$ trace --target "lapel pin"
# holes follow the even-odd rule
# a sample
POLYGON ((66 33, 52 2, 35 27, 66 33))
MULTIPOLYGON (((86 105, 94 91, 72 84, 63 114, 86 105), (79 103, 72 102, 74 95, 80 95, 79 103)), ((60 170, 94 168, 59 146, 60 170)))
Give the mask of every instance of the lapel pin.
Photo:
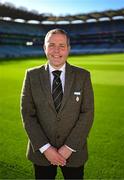
POLYGON ((81 95, 81 92, 74 92, 74 95, 78 95, 77 96, 81 95))
POLYGON ((76 99, 77 103, 79 101, 79 97, 77 95, 76 99))

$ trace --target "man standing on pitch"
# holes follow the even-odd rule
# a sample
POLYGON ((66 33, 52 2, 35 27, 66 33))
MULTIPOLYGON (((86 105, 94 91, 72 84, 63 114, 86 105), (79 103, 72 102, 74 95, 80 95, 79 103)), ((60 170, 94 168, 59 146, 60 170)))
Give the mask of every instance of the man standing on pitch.
POLYGON ((70 42, 69 38, 67 34, 64 30, 60 29, 53 29, 46 34, 44 44, 44 50, 48 61, 45 65, 27 70, 24 82, 23 87, 21 98, 21 108, 23 123, 29 138, 27 153, 28 159, 32 161, 34 166, 35 174, 35 179, 55 179, 57 172, 57 165, 61 168, 64 178, 65 179, 83 179, 84 165, 88 158, 87 147, 87 138, 92 125, 93 120, 94 108, 94 103, 93 92, 90 77, 90 73, 87 71, 78 67, 70 65, 67 61, 70 49, 70 42))

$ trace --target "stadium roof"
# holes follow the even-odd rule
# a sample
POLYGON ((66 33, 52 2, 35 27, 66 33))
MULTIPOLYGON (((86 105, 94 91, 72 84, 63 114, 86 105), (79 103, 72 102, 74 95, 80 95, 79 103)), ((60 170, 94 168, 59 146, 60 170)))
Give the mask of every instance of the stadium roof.
POLYGON ((33 20, 40 22, 38 23, 42 23, 46 21, 57 23, 63 21, 67 21, 65 22, 72 23, 74 21, 82 21, 87 22, 85 21, 95 19, 97 21, 98 21, 102 18, 107 18, 111 20, 115 17, 120 16, 124 19, 124 8, 117 10, 109 10, 101 12, 95 12, 84 14, 71 15, 61 16, 55 16, 51 14, 39 14, 38 12, 32 11, 28 11, 27 9, 23 8, 17 8, 9 4, 4 4, 0 3, 0 18, 3 19, 6 17, 8 17, 12 19, 10 20, 23 19, 24 21, 28 21, 33 20))

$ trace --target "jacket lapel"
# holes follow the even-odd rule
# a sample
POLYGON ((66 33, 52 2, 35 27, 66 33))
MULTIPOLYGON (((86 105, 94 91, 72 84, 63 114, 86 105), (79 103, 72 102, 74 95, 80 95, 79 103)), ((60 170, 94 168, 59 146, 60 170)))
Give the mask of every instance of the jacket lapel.
MULTIPOLYGON (((41 66, 44 68, 42 69, 40 74, 41 86, 46 97, 46 100, 48 100, 48 104, 49 103, 51 107, 54 111, 56 114, 56 112, 52 96, 51 91, 51 87, 49 73, 49 69, 47 63, 45 66, 41 66)), ((74 79, 74 74, 72 68, 70 64, 66 63, 65 79, 65 84, 63 97, 61 106, 59 112, 60 113, 64 107, 64 106, 68 100, 70 94, 72 90, 72 87, 74 79)))
POLYGON ((70 94, 72 90, 72 86, 74 81, 74 74, 72 68, 70 64, 66 63, 66 67, 65 78, 65 85, 63 97, 61 106, 59 112, 61 112, 64 107, 64 106, 68 100, 70 94))
POLYGON ((41 86, 46 97, 46 99, 54 111, 56 112, 55 107, 54 105, 52 96, 51 91, 51 86, 50 82, 49 69, 47 64, 46 63, 43 67, 43 68, 40 74, 41 86))

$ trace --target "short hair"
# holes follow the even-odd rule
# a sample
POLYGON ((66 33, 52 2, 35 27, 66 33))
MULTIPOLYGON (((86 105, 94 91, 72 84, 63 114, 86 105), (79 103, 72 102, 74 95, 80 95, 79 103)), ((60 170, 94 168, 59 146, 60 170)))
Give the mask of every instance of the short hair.
POLYGON ((45 44, 49 36, 53 34, 61 34, 66 36, 67 40, 67 45, 70 46, 70 38, 66 31, 62 29, 56 28, 57 29, 53 29, 47 32, 47 33, 44 40, 44 44, 45 44))

